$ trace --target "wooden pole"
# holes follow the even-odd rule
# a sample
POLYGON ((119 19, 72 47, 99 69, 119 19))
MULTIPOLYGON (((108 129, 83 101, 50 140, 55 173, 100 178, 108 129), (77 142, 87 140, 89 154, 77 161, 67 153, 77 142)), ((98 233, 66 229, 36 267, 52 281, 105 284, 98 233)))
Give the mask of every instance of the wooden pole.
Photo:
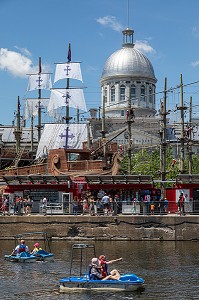
POLYGON ((163 198, 164 196, 164 183, 166 179, 166 149, 167 145, 166 138, 166 119, 167 113, 166 109, 167 91, 167 78, 165 78, 164 91, 164 98, 161 107, 161 128, 162 126, 160 133, 161 133, 161 137, 160 154, 160 161, 161 179, 161 192, 163 198))
MULTIPOLYGON (((38 127, 37 125, 38 129, 38 142, 40 141, 41 135, 41 126, 42 128, 41 123, 41 88, 39 88, 38 91, 38 127)), ((41 57, 39 57, 39 76, 40 76, 42 71, 41 68, 41 57)))
POLYGON ((131 142, 131 122, 132 124, 131 119, 131 100, 129 96, 128 101, 128 106, 127 117, 126 115, 127 119, 128 135, 128 174, 131 174, 131 166, 132 168, 131 159, 132 150, 131 147, 132 147, 131 142))
POLYGON ((180 121, 181 129, 180 142, 181 146, 180 165, 180 170, 183 175, 185 172, 184 164, 185 158, 184 140, 184 112, 185 106, 184 108, 183 93, 183 86, 182 73, 180 76, 180 121))
POLYGON ((17 109, 16 118, 16 130, 14 131, 16 142, 16 152, 17 154, 20 150, 20 145, 21 135, 22 131, 21 133, 20 118, 20 99, 18 95, 17 109))
POLYGON ((192 122, 192 97, 190 97, 190 102, 189 113, 189 117, 188 134, 188 153, 189 169, 189 174, 192 174, 192 127, 193 129, 192 122))

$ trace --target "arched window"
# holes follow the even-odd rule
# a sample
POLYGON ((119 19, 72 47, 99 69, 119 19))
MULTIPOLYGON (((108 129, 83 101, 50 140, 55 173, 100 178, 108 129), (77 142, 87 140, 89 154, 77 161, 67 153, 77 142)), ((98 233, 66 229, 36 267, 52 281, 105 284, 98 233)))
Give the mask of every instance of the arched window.
POLYGON ((112 86, 111 89, 111 102, 114 102, 115 100, 115 86, 112 86))
POLYGON ((107 87, 105 87, 104 90, 104 100, 106 104, 107 102, 107 87))
POLYGON ((141 101, 145 101, 145 87, 143 84, 141 87, 141 101))
POLYGON ((120 88, 120 101, 125 101, 125 85, 121 85, 120 88))
POLYGON ((130 92, 130 97, 131 101, 135 101, 136 99, 136 86, 135 85, 131 85, 130 92))
POLYGON ((153 97, 152 88, 150 85, 149 90, 149 103, 152 103, 153 101, 153 97))

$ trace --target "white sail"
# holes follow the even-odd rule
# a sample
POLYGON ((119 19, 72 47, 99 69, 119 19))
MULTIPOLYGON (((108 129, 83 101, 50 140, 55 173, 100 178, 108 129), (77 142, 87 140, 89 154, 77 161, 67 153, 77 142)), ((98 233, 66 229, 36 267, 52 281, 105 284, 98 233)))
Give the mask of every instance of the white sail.
POLYGON ((82 147, 82 142, 87 140, 87 125, 85 124, 45 124, 44 127, 37 151, 36 158, 43 157, 44 153, 47 150, 53 149, 64 148, 81 149, 82 147), (67 135, 68 139, 66 141, 66 137, 67 135))
POLYGON ((24 111, 23 119, 25 120, 29 118, 34 117, 38 114, 38 105, 39 105, 38 101, 40 101, 40 106, 43 107, 47 107, 49 103, 49 98, 43 98, 39 99, 27 99, 25 100, 24 111))
POLYGON ((67 78, 76 79, 82 81, 82 76, 81 72, 80 63, 75 62, 77 63, 67 62, 69 63, 61 63, 56 65, 55 75, 54 79, 54 83, 61 79, 67 78))
MULTIPOLYGON (((83 110, 83 111, 87 111, 84 95, 83 90, 81 89, 52 89, 51 92, 49 103, 47 110, 48 112, 52 112, 52 111, 57 109, 58 107, 62 107, 67 106, 83 110)), ((53 113, 49 113, 50 115, 53 113)))
POLYGON ((52 86, 51 77, 49 73, 41 73, 37 74, 32 74, 29 76, 29 80, 27 90, 28 91, 40 89, 48 89, 52 88, 52 86))

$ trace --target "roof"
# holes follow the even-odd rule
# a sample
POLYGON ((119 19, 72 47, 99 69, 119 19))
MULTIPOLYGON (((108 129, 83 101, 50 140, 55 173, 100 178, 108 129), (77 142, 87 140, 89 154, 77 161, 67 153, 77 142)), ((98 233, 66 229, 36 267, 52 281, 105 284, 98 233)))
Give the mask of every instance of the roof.
POLYGON ((15 175, 3 176, 3 180, 9 185, 24 184, 47 184, 51 183, 54 184, 68 184, 68 181, 71 181, 70 176, 66 175, 60 175, 56 176, 52 175, 36 175, 32 174, 34 175, 27 175, 29 176, 23 175, 15 175))
POLYGON ((113 175, 115 176, 109 175, 86 175, 85 178, 88 184, 152 184, 153 182, 153 180, 151 176, 149 175, 113 175))
POLYGON ((199 182, 199 174, 178 174, 176 178, 176 182, 177 184, 181 183, 188 184, 192 183, 193 184, 198 184, 199 182))
POLYGON ((119 76, 136 77, 142 77, 151 79, 155 81, 156 83, 157 79, 155 77, 154 70, 152 65, 148 58, 141 52, 137 49, 133 47, 124 46, 122 49, 118 50, 111 55, 107 60, 104 66, 101 78, 101 80, 109 79, 107 78, 112 77, 119 76))

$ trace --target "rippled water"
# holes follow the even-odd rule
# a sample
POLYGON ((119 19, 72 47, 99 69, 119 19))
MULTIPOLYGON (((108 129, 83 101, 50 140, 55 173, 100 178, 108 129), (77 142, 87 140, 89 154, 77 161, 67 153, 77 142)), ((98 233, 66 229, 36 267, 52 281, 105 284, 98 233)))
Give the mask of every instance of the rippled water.
POLYGON ((132 293, 89 292, 62 294, 59 293, 59 279, 68 276, 70 265, 71 243, 66 241, 52 241, 52 250, 55 254, 55 262, 39 262, 28 264, 11 263, 4 260, 3 256, 9 252, 13 247, 13 241, 0 241, 0 299, 14 299, 27 300, 31 299, 44 300, 48 299, 59 300, 67 299, 72 300, 86 300, 93 299, 97 300, 128 299, 181 299, 199 299, 199 242, 165 242, 155 241, 129 242, 125 241, 109 242, 95 242, 97 254, 106 254, 109 259, 117 258, 122 256, 124 260, 114 267, 118 268, 120 272, 134 273, 145 279, 145 289, 142 293, 130 292, 132 293))

